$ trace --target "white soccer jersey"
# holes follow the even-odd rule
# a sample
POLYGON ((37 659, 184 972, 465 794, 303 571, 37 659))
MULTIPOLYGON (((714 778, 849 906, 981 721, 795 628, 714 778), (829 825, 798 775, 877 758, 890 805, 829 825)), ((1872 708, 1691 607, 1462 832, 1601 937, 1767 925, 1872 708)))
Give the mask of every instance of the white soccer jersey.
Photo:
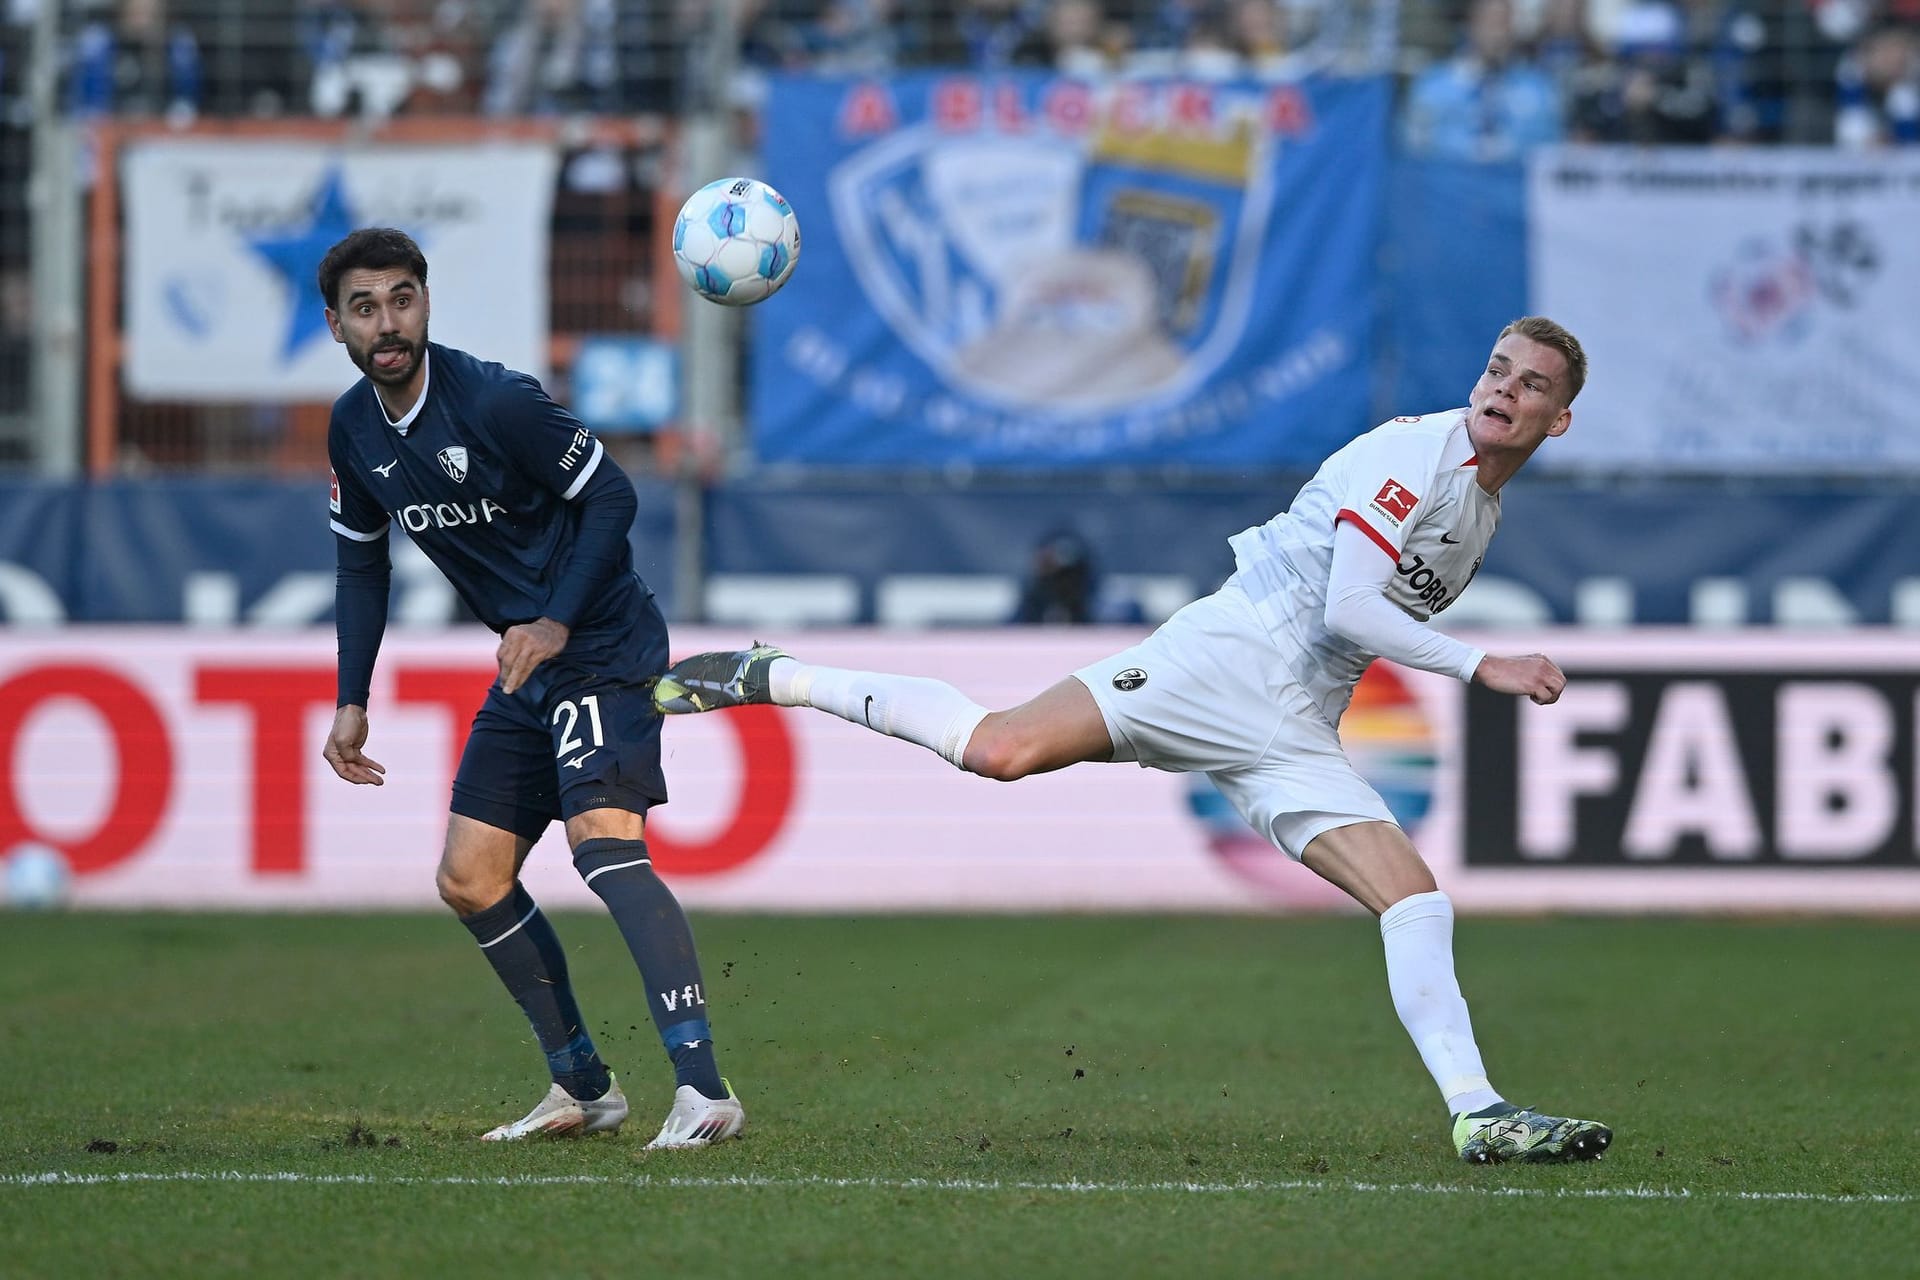
POLYGON ((1477 463, 1463 408, 1423 416, 1397 418, 1357 438, 1328 458, 1286 511, 1231 538, 1241 581, 1296 679, 1332 723, 1337 725, 1365 668, 1376 657, 1327 627, 1325 617, 1336 525, 1349 520, 1395 561, 1396 571, 1386 590, 1387 600, 1421 622, 1449 607, 1476 574, 1498 521, 1500 500, 1477 485, 1477 463))

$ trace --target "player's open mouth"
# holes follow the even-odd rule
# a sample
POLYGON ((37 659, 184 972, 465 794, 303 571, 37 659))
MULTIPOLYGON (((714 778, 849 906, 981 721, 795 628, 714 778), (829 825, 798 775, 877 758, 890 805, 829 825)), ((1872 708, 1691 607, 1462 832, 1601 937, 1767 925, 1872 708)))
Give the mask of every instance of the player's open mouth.
POLYGON ((1495 418, 1500 421, 1511 425, 1512 421, 1510 417, 1502 412, 1489 406, 1482 410, 1483 415, 1495 418))
POLYGON ((383 369, 393 369, 401 367, 409 359, 411 348, 407 346, 391 346, 377 349, 372 354, 373 363, 383 369))

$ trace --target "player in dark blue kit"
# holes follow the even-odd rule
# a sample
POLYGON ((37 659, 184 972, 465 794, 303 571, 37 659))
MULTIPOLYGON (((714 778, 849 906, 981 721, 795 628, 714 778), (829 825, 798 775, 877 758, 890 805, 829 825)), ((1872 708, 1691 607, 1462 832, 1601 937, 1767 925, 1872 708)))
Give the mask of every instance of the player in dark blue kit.
POLYGON ((651 866, 644 838, 644 814, 666 797, 651 684, 667 664, 667 630, 651 593, 633 572, 627 536, 637 505, 630 483, 593 435, 528 376, 428 340, 427 264, 417 245, 401 231, 372 227, 355 232, 331 248, 317 274, 331 332, 365 376, 335 402, 327 440, 333 475, 331 510, 337 553, 338 707, 324 755, 341 779, 380 786, 385 767, 363 754, 372 671, 386 621, 390 580, 388 529, 396 521, 442 571, 476 615, 500 635, 499 675, 476 714, 452 789, 451 814, 437 879, 440 896, 459 916, 531 1023, 554 1077, 549 1093, 527 1116, 481 1135, 488 1141, 618 1129, 629 1106, 585 1028, 555 932, 517 878, 528 851, 553 819, 564 821, 576 869, 607 905, 634 955, 677 1078, 674 1104, 652 1147, 698 1147, 739 1134, 745 1113, 716 1068, 694 941, 682 909, 651 866))

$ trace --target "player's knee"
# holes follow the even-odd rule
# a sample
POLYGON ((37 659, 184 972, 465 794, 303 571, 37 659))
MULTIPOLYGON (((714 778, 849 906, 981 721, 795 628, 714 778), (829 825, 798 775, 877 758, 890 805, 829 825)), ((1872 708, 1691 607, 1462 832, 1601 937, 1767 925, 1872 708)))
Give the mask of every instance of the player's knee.
POLYGON ((484 910, 503 899, 512 889, 512 883, 496 884, 489 878, 463 876, 456 870, 443 865, 436 874, 436 887, 443 902, 458 915, 465 916, 472 915, 484 910))

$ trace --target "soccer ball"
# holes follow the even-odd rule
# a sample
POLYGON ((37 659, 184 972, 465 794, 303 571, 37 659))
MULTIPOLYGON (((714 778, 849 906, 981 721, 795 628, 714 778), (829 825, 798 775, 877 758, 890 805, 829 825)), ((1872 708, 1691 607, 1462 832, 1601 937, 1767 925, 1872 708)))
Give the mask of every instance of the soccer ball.
POLYGON ((752 178, 734 177, 708 183, 690 196, 675 219, 672 243, 676 264, 684 281, 703 297, 727 306, 744 306, 762 301, 782 287, 791 274, 800 252, 799 228, 792 207, 777 191, 752 178))
POLYGON ((41 845, 28 843, 16 846, 4 860, 4 875, 0 882, 6 905, 18 910, 49 910, 65 905, 70 891, 72 875, 69 863, 59 851, 41 845))

